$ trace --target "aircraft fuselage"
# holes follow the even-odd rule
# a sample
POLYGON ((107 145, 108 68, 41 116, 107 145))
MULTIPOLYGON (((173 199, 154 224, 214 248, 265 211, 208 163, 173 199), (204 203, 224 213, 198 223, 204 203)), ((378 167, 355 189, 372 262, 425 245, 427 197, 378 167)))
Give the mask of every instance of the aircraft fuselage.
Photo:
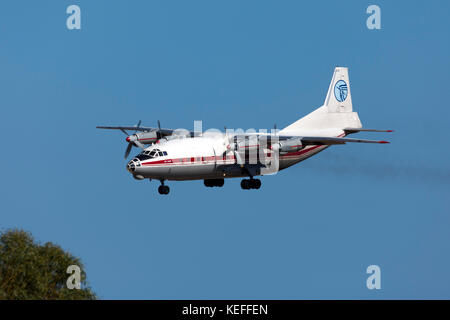
MULTIPOLYGON (((254 154, 260 154, 252 161, 247 154, 245 169, 236 163, 235 155, 226 152, 228 145, 224 136, 184 138, 162 141, 147 148, 128 163, 127 168, 134 177, 138 179, 148 178, 162 180, 183 180, 216 179, 239 177, 257 176, 262 175, 261 167, 277 160, 273 155, 273 151, 263 148, 254 154)), ((306 146, 303 150, 279 155, 279 171, 299 162, 325 149, 328 146, 306 146)))

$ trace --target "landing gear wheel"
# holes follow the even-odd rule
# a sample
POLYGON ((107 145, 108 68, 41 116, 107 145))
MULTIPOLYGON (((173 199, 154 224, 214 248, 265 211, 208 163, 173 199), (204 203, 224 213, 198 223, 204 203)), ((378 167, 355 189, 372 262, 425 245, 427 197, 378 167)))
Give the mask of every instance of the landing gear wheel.
POLYGON ((224 183, 224 179, 205 179, 204 181, 204 185, 207 187, 223 187, 224 183))
POLYGON ((161 194, 165 195, 169 194, 170 190, 170 188, 168 186, 162 185, 158 187, 158 191, 160 195, 161 194))
POLYGON ((261 186, 261 181, 258 179, 243 179, 241 182, 241 188, 245 190, 254 189, 259 189, 261 186))
POLYGON ((251 189, 250 188, 250 180, 246 179, 243 179, 241 182, 241 188, 245 190, 251 189))

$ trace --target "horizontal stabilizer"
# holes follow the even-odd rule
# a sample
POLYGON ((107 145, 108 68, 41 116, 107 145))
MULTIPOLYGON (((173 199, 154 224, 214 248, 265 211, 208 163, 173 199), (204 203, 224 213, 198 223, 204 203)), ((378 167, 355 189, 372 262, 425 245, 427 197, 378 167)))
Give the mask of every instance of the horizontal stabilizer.
POLYGON ((356 128, 344 128, 343 130, 348 134, 352 133, 363 132, 394 132, 394 130, 384 130, 374 129, 356 128))

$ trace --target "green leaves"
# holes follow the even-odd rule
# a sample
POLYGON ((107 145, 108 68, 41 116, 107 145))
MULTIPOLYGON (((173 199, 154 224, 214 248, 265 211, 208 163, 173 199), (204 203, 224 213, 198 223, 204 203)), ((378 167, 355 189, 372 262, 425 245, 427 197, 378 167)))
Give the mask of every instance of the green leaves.
POLYGON ((22 230, 15 229, 0 233, 0 299, 96 299, 95 295, 87 284, 84 268, 79 258, 72 256, 69 252, 65 252, 61 247, 52 243, 48 242, 43 245, 35 242, 31 234, 22 230), (71 265, 76 265, 80 267, 81 271, 81 289, 67 289, 66 282, 70 274, 66 273, 67 269, 71 265))

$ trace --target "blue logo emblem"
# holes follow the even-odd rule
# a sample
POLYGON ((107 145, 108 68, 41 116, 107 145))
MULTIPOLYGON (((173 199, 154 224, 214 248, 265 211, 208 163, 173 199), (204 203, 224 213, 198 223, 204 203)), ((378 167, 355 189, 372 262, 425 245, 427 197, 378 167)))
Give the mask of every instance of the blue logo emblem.
POLYGON ((347 98, 348 92, 348 88, 346 82, 342 80, 340 80, 335 84, 334 91, 335 97, 337 101, 342 102, 347 98))

